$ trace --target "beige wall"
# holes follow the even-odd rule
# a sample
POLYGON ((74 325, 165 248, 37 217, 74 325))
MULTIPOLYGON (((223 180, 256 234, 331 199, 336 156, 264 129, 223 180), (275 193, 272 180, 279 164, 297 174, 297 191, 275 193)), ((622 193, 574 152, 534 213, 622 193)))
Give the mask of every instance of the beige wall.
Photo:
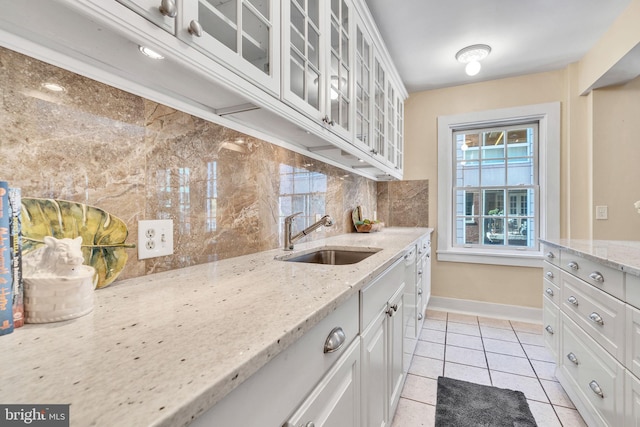
POLYGON ((593 220, 593 239, 640 240, 640 216, 633 207, 633 203, 640 199, 640 116, 640 77, 625 85, 593 91, 593 205, 608 205, 608 220, 593 220))
MULTIPOLYGON (((411 94, 406 106, 405 179, 428 179, 430 183, 429 202, 430 227, 437 228, 438 167, 437 162, 437 116, 557 101, 562 104, 561 151, 561 195, 561 236, 569 238, 640 240, 640 217, 633 208, 633 203, 640 198, 640 145, 637 141, 640 129, 640 77, 624 85, 596 90, 583 97, 579 94, 579 64, 573 64, 562 70, 411 94), (605 221, 595 220, 594 209, 596 205, 608 205, 609 219, 605 221)), ((445 262, 434 261, 432 273, 433 283, 433 295, 444 297, 541 308, 540 269, 445 262)))
MULTIPOLYGON (((428 179, 430 183, 429 202, 430 227, 437 227, 438 168, 437 161, 437 117, 440 116, 542 103, 561 101, 563 106, 562 114, 565 115, 564 89, 566 72, 556 71, 519 77, 466 85, 411 94, 406 104, 405 147, 405 179, 428 179)), ((540 272, 539 268, 527 268, 445 262, 438 262, 435 258, 432 270, 433 295, 437 296, 533 307, 541 307, 540 272)))

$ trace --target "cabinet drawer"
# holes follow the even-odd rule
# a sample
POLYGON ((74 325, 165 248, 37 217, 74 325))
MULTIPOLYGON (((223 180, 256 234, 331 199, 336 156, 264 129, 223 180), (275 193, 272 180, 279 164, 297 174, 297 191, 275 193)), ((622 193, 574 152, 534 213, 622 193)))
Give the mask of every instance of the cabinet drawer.
POLYGON ((626 272, 625 276, 626 282, 625 284, 626 302, 639 309, 640 309, 640 277, 634 275, 626 272))
POLYGON ((361 316, 360 331, 361 333, 387 303, 398 289, 405 282, 404 267, 404 259, 402 257, 386 270, 375 280, 361 291, 361 316))
POLYGON ((599 290, 579 279, 568 274, 562 274, 561 296, 562 302, 560 308, 565 313, 590 335, 597 342, 616 358, 620 361, 624 361, 625 317, 624 303, 599 290))
POLYGON ((573 254, 569 254, 566 251, 562 253, 562 259, 561 268, 566 271, 580 278, 586 282, 614 296, 619 299, 624 300, 624 281, 622 272, 605 266, 573 254))
POLYGON ((558 306, 560 305, 561 292, 560 285, 550 281, 544 278, 542 282, 543 288, 543 295, 548 298, 552 301, 558 306))
POLYGON ((544 330, 543 335, 545 344, 554 356, 558 360, 559 340, 560 331, 559 324, 559 308, 547 297, 543 297, 543 322, 544 330))
POLYGON ((589 408, 589 412, 598 425, 607 426, 622 426, 624 415, 624 368, 610 355, 595 342, 577 325, 562 312, 561 317, 562 328, 560 370, 570 383, 571 388, 584 405, 589 408))
POLYGON ((557 266, 560 266, 561 258, 561 253, 560 249, 552 246, 543 244, 542 246, 543 254, 545 261, 557 266))
POLYGON ((626 307, 626 340, 625 347, 626 351, 625 364, 626 368, 634 374, 635 376, 640 377, 640 311, 628 305, 626 307))
POLYGON ((560 284, 560 276, 562 271, 559 267, 547 262, 543 262, 543 277, 550 282, 554 284, 559 288, 560 284))

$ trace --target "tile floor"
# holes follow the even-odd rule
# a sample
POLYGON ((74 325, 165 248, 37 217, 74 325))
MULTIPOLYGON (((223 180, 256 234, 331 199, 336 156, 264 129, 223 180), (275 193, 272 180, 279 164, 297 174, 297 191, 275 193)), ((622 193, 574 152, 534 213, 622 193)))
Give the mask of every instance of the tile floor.
POLYGON ((393 422, 391 427, 403 427, 434 426, 437 385, 437 376, 444 376, 487 385, 518 390, 524 393, 539 427, 574 427, 586 425, 554 375, 555 364, 551 355, 543 345, 542 325, 428 310, 427 315, 393 422))

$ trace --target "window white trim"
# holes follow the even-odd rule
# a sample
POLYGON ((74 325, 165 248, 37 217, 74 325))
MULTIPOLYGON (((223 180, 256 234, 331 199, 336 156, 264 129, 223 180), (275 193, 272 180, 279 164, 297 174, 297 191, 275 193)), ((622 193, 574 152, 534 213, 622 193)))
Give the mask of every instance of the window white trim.
POLYGON ((453 248, 453 206, 452 202, 453 192, 453 153, 452 144, 454 131, 491 126, 499 124, 519 123, 537 121, 539 125, 538 142, 539 146, 538 159, 540 194, 539 229, 539 239, 560 238, 560 139, 561 135, 560 114, 560 102, 548 103, 438 117, 438 219, 437 260, 445 261, 536 267, 542 266, 542 252, 510 250, 499 251, 476 248, 453 248))

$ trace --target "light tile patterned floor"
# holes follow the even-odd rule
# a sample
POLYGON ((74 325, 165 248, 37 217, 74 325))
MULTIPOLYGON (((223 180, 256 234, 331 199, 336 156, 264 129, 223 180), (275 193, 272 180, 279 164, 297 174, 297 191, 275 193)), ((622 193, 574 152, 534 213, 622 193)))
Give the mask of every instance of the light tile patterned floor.
POLYGON ((392 427, 433 427, 435 422, 435 410, 438 375, 482 384, 518 390, 524 393, 539 427, 587 427, 554 375, 555 364, 552 357, 544 346, 541 325, 428 310, 424 325, 393 422, 392 427))

